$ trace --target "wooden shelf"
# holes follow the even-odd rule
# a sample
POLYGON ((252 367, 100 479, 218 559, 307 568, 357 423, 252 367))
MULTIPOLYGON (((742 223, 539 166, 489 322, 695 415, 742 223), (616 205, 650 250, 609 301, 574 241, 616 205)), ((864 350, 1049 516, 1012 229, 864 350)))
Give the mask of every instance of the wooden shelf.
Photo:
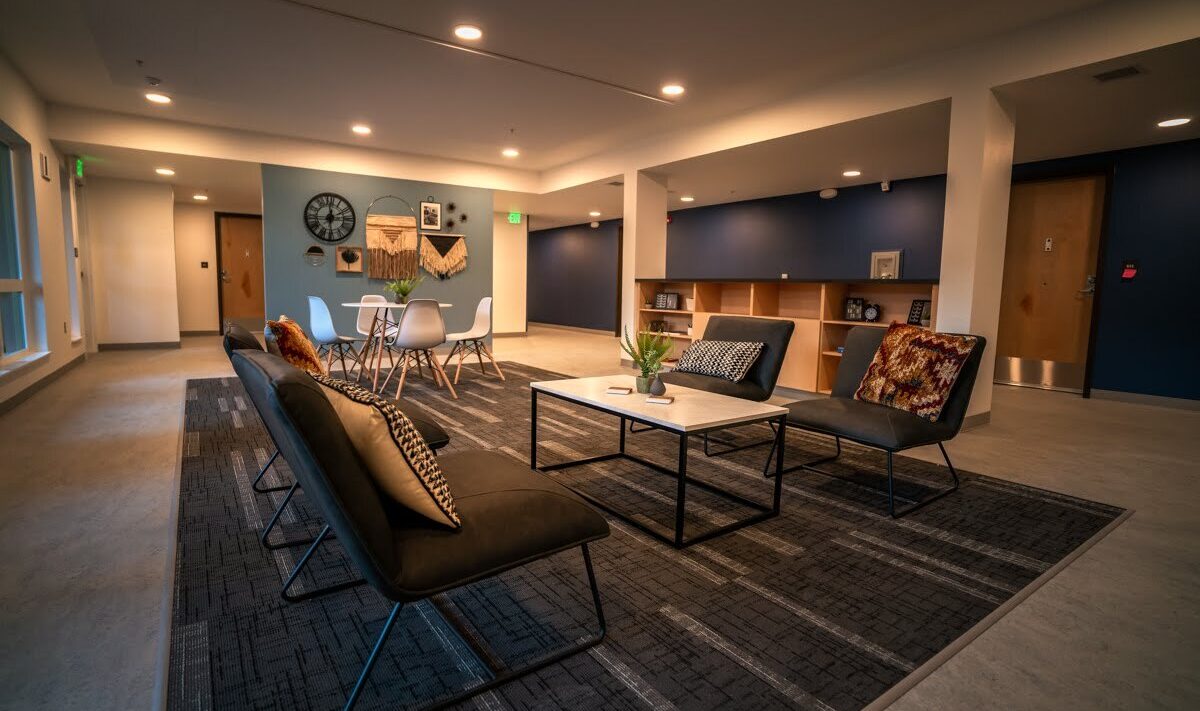
POLYGON ((693 311, 678 309, 660 309, 644 307, 640 309, 643 312, 652 313, 675 314, 692 315, 693 311))
POLYGON ((822 351, 821 355, 823 356, 841 358, 843 355, 843 353, 835 350, 836 351, 822 351))
POLYGON ((822 322, 827 325, 850 326, 863 326, 881 328, 886 328, 891 324, 879 322, 855 321, 835 320, 826 320, 822 322))
POLYGON ((666 332, 641 331, 638 333, 653 335, 665 336, 667 337, 686 340, 691 340, 694 338, 686 334, 681 334, 666 332))

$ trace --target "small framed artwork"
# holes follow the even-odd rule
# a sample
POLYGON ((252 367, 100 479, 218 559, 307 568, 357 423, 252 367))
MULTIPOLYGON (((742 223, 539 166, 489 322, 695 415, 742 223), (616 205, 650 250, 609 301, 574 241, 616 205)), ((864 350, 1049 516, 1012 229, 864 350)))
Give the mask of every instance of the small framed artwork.
POLYGON ((916 299, 912 301, 907 321, 909 325, 929 326, 931 319, 931 300, 916 299))
POLYGON ((441 203, 430 201, 422 201, 420 204, 420 228, 424 230, 439 231, 442 229, 442 207, 441 203))
POLYGON ((336 247, 336 271, 340 273, 363 273, 363 251, 362 247, 341 246, 336 247))
POLYGON ((865 299, 857 297, 850 297, 845 300, 844 320, 849 321, 864 321, 864 315, 865 299))
POLYGON ((901 264, 902 250, 893 250, 895 251, 872 252, 870 279, 899 279, 901 272, 901 264))

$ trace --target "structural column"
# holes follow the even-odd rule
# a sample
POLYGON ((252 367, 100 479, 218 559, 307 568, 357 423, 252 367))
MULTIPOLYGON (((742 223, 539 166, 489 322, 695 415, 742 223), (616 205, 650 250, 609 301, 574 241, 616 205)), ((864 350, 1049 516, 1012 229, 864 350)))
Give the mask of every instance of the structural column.
POLYGON ((665 180, 636 170, 624 174, 624 210, 621 263, 621 312, 622 332, 627 328, 632 337, 637 326, 638 293, 635 278, 665 278, 667 212, 668 198, 665 180))
POLYGON ((971 333, 984 336, 988 341, 968 412, 975 422, 986 421, 991 411, 994 367, 1002 285, 1013 153, 1014 119, 990 89, 980 88, 955 93, 952 97, 944 226, 936 329, 945 332, 971 333))

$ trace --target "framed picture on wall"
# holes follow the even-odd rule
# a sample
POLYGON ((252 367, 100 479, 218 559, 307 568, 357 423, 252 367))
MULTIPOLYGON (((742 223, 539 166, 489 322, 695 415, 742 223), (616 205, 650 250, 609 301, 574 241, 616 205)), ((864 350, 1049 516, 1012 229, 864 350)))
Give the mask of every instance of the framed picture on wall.
POLYGON ((902 250, 894 250, 894 251, 872 252, 871 257, 871 268, 870 275, 871 279, 899 279, 901 272, 901 264, 902 250))
POLYGON ((441 203, 429 201, 424 201, 420 203, 420 228, 423 230, 440 231, 442 228, 442 207, 441 203))
POLYGON ((336 249, 336 271, 340 273, 363 273, 363 250, 361 247, 339 246, 336 249))

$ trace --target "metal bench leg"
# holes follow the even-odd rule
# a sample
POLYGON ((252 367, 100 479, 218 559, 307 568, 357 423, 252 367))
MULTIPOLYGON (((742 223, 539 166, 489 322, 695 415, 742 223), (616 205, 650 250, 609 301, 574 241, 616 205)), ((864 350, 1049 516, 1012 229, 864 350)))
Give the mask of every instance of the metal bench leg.
POLYGON ((270 543, 268 539, 272 531, 278 523, 283 512, 300 486, 299 482, 295 482, 289 489, 273 514, 269 522, 260 535, 260 543, 269 550, 312 544, 318 537, 314 537, 301 539, 287 540, 277 543, 270 543))
POLYGON ((327 523, 315 538, 310 546, 292 570, 282 588, 280 593, 284 600, 290 602, 297 602, 355 587, 367 583, 364 579, 351 580, 294 595, 288 592, 291 587, 316 550, 327 537, 330 532, 330 527, 327 523))
POLYGON ((289 489, 289 485, 283 485, 271 487, 260 488, 259 484, 280 453, 277 447, 267 462, 260 470, 258 474, 252 483, 252 488, 259 493, 265 493, 289 489))

